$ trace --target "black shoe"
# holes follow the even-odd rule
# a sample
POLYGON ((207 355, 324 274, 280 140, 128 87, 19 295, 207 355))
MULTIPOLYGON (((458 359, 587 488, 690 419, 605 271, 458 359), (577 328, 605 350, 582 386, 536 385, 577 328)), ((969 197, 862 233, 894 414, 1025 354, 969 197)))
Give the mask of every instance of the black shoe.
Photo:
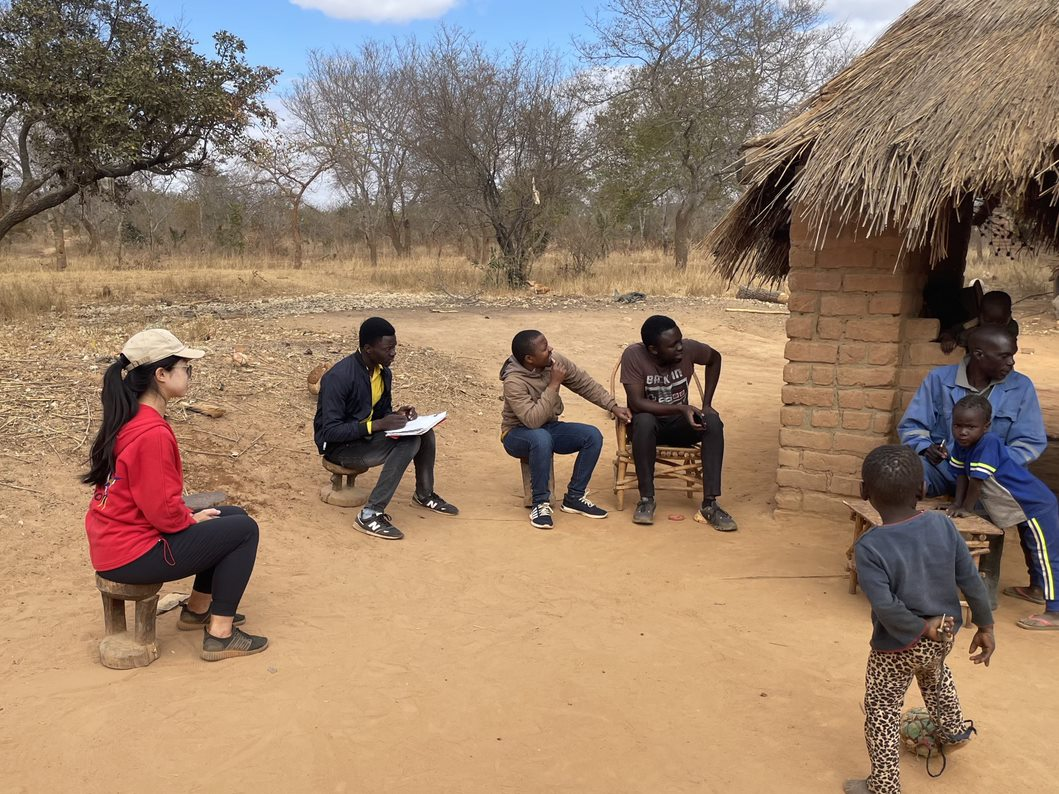
POLYGON ((366 518, 361 511, 355 519, 355 528, 366 534, 385 539, 399 540, 404 537, 403 533, 391 523, 391 517, 384 513, 376 513, 366 518))
MULTIPOLYGON (((182 605, 177 625, 178 629, 186 631, 191 630, 201 629, 208 627, 211 615, 210 610, 200 613, 192 612, 185 604, 182 605)), ((239 626, 245 623, 245 616, 239 613, 236 613, 233 620, 233 626, 239 626)))
POLYGON ((637 524, 650 525, 654 523, 654 517, 656 505, 654 498, 642 498, 638 501, 633 518, 633 522, 637 524))
POLYGON ((551 504, 547 502, 543 502, 534 506, 530 513, 530 521, 532 526, 539 529, 552 529, 554 525, 552 516, 553 512, 551 504))
POLYGON ((941 743, 945 745, 951 749, 962 745, 968 742, 977 731, 972 720, 964 720, 961 727, 961 730, 954 734, 950 735, 941 735, 941 743))
POLYGON ((732 516, 715 502, 712 502, 708 505, 701 507, 699 512, 703 519, 718 531, 727 532, 737 531, 738 526, 732 516))
POLYGON ((253 655, 266 649, 268 645, 268 638, 261 636, 249 635, 239 629, 233 629, 232 636, 225 638, 218 638, 204 631, 204 637, 201 658, 207 661, 214 661, 243 656, 253 655))
POLYGON ((435 493, 431 493, 429 497, 423 498, 413 494, 412 501, 413 506, 421 507, 441 515, 452 516, 458 515, 459 511, 457 507, 447 502, 435 493))
POLYGON ((594 519, 602 519, 608 517, 608 512, 592 503, 583 496, 575 498, 565 495, 560 509, 564 512, 575 513, 594 519))

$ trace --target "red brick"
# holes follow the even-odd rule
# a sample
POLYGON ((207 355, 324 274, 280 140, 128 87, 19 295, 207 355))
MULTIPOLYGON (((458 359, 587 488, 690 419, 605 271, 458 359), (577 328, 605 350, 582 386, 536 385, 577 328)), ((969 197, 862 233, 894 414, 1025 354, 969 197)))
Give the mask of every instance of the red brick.
POLYGON ((848 520, 849 510, 843 503, 843 497, 813 492, 803 493, 802 502, 802 510, 806 513, 823 515, 831 518, 848 520))
POLYGON ((780 443, 782 447, 791 448, 801 448, 825 451, 832 448, 832 433, 825 431, 804 430, 787 428, 780 428, 780 443))
POLYGON ((878 293, 893 292, 904 292, 904 275, 900 273, 896 274, 869 272, 867 273, 848 273, 843 277, 842 286, 845 291, 858 291, 878 293))
POLYGON ((801 458, 802 454, 800 450, 792 449, 785 449, 781 448, 778 452, 778 462, 780 466, 784 466, 792 468, 801 468, 801 458))
POLYGON ((894 418, 893 414, 884 412, 877 412, 872 418, 872 431, 881 435, 889 435, 894 427, 894 418))
POLYGON ((811 378, 813 384, 817 386, 829 386, 833 385, 835 378, 835 366, 826 364, 813 364, 811 378))
POLYGON ((845 333, 845 338, 858 341, 875 342, 887 342, 892 343, 901 341, 901 319, 896 317, 879 316, 868 319, 849 320, 846 324, 845 333))
POLYGON ((817 407, 832 407, 834 403, 834 389, 827 387, 817 387, 785 385, 781 390, 781 397, 784 405, 795 405, 817 407))
POLYGON ((864 294, 823 294, 820 301, 820 314, 827 316, 833 316, 852 315, 861 316, 867 313, 868 307, 868 296, 864 294))
POLYGON ((945 354, 941 349, 940 345, 934 342, 913 342, 907 345, 904 363, 915 366, 922 365, 933 367, 958 362, 961 357, 962 351, 958 350, 949 355, 945 354))
POLYGON ((811 292, 795 292, 791 294, 788 300, 788 309, 792 312, 798 312, 813 313, 818 311, 819 307, 819 303, 820 293, 811 292))
POLYGON ((856 453, 861 455, 865 455, 877 447, 884 443, 885 440, 876 435, 862 435, 847 433, 835 433, 833 441, 833 449, 837 451, 842 451, 856 453))
POLYGON ((907 409, 914 396, 914 392, 900 392, 897 404, 897 409, 902 415, 907 409))
POLYGON ((840 268, 844 270, 873 270, 875 266, 874 254, 872 250, 861 245, 832 245, 817 252, 816 261, 816 267, 826 269, 840 268))
POLYGON ((909 296, 902 293, 884 293, 871 296, 869 303, 869 310, 870 314, 893 315, 899 315, 911 309, 911 304, 917 299, 913 296, 909 296))
POLYGON ((812 411, 811 418, 811 424, 813 427, 830 428, 838 427, 840 416, 837 410, 821 410, 817 409, 812 411))
POLYGON ((862 431, 867 430, 871 427, 872 421, 872 414, 866 412, 848 411, 842 412, 842 426, 844 429, 862 431))
POLYGON ((873 367, 869 366, 861 367, 848 366, 839 368, 837 374, 839 386, 858 386, 869 387, 892 386, 896 380, 896 367, 873 367))
POLYGON ((926 342, 936 339, 940 331, 940 323, 937 319, 925 318, 905 318, 903 322, 903 332, 905 340, 911 342, 917 341, 926 342))
POLYGON ((857 364, 861 363, 865 360, 868 350, 867 344, 854 342, 844 342, 839 346, 838 361, 839 365, 857 364))
POLYGON ((804 425, 807 413, 805 409, 795 406, 785 406, 781 408, 780 415, 781 424, 786 427, 800 427, 804 425))
POLYGON ((847 320, 845 318, 831 317, 820 317, 817 323, 817 337, 823 339, 840 339, 843 335, 847 320))
POLYGON ((789 340, 785 348, 785 357, 790 361, 799 361, 825 363, 836 363, 838 344, 832 342, 797 340, 789 340))
POLYGON ((897 393, 893 390, 889 389, 876 389, 872 390, 865 390, 865 405, 870 408, 877 410, 888 411, 892 411, 897 393))
POLYGON ((811 371, 811 365, 804 363, 789 363, 785 365, 783 372, 783 378, 785 383, 799 385, 808 383, 811 371))
POLYGON ((822 271, 814 269, 809 269, 789 273, 788 282, 791 292, 810 290, 830 292, 837 291, 840 287, 842 279, 841 274, 831 271, 822 271))
POLYGON ((866 360, 868 364, 882 366, 891 366, 897 364, 898 360, 899 345, 895 343, 876 343, 869 346, 867 353, 866 360))
POLYGON ((795 339, 811 339, 814 337, 817 318, 816 314, 792 314, 788 319, 786 323, 786 331, 788 338, 795 339))
POLYGON ((829 493, 850 497, 861 498, 861 479, 858 477, 847 477, 837 476, 831 478, 829 485, 829 493))
POLYGON ((802 507, 802 495, 800 490, 786 487, 782 487, 777 490, 775 501, 776 508, 780 510, 800 512, 802 507))
POLYGON ((898 386, 907 390, 917 390, 923 381, 929 373, 932 367, 918 366, 920 367, 903 367, 899 370, 897 382, 898 386))
POLYGON ((866 396, 862 390, 840 390, 838 400, 840 408, 851 409, 860 409, 865 407, 866 403, 866 396))
POLYGON ((859 475, 862 465, 862 458, 851 455, 805 451, 802 455, 802 468, 813 471, 820 471, 848 475, 859 475))
POLYGON ((826 474, 809 472, 786 468, 780 468, 777 472, 777 482, 780 487, 800 488, 804 490, 826 491, 828 486, 826 474))

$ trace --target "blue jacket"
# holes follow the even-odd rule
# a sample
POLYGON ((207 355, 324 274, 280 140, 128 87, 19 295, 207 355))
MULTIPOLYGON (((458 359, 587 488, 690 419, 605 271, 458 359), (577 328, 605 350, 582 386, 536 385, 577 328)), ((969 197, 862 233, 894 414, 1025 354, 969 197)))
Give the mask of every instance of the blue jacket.
MULTIPOLYGON (((965 395, 976 392, 966 380, 966 357, 962 363, 937 367, 928 374, 914 396, 898 427, 899 441, 920 453, 929 446, 944 441, 950 451, 956 446, 952 433, 952 413, 955 403, 965 395)), ((1032 380, 1013 370, 1005 379, 994 384, 988 396, 993 409, 991 432, 1000 437, 1013 460, 1023 466, 1039 458, 1047 446, 1047 438, 1038 398, 1032 380)))
POLYGON ((377 420, 392 412, 392 374, 389 368, 383 367, 382 374, 384 388, 383 393, 377 404, 372 409, 371 373, 358 352, 341 360, 325 373, 321 379, 317 410, 314 420, 314 440, 322 455, 327 447, 368 437, 369 433, 365 423, 369 419, 377 420))

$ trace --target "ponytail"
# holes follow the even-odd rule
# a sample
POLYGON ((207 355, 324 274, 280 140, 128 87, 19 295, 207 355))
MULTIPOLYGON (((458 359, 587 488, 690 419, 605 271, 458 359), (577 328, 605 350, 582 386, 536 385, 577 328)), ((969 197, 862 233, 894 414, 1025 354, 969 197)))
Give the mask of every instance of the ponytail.
POLYGON ((154 373, 158 368, 169 369, 179 361, 179 357, 171 356, 159 361, 142 365, 127 372, 123 371, 130 363, 125 354, 119 354, 118 358, 104 373, 101 393, 102 411, 102 422, 92 446, 89 458, 90 470, 80 478, 83 483, 104 487, 114 470, 115 460, 114 448, 119 431, 138 413, 140 396, 156 387, 154 373))

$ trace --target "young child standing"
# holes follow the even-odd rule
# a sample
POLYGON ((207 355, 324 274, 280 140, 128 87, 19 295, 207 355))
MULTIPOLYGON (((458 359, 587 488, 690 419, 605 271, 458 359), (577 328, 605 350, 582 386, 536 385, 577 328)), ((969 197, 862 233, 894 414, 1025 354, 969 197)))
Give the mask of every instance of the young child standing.
POLYGON ((917 501, 923 490, 922 467, 915 452, 902 444, 877 447, 866 458, 862 467, 862 494, 880 514, 883 523, 862 535, 854 549, 859 583, 871 603, 873 630, 866 674, 865 737, 872 768, 868 778, 845 781, 845 793, 897 794, 900 790, 900 717, 906 691, 914 676, 943 743, 952 745, 969 740, 972 730, 964 721, 952 675, 944 660, 951 638, 960 627, 961 613, 957 590, 963 591, 978 629, 970 644, 971 662, 988 665, 995 646, 989 598, 966 545, 948 516, 939 511, 917 511, 917 501))
POLYGON ((948 513, 953 516, 968 515, 979 501, 983 503, 992 521, 999 527, 1018 525, 1030 577, 1030 588, 1008 588, 1005 593, 1033 601, 1044 600, 1045 613, 1021 618, 1016 625, 1027 630, 1059 630, 1059 596, 1056 591, 1055 577, 1059 572, 1059 504, 1054 494, 1023 466, 1012 460, 1004 444, 997 435, 990 433, 992 407, 988 400, 972 393, 958 401, 953 408, 953 434, 956 444, 949 457, 949 465, 957 476, 955 499, 948 513))

